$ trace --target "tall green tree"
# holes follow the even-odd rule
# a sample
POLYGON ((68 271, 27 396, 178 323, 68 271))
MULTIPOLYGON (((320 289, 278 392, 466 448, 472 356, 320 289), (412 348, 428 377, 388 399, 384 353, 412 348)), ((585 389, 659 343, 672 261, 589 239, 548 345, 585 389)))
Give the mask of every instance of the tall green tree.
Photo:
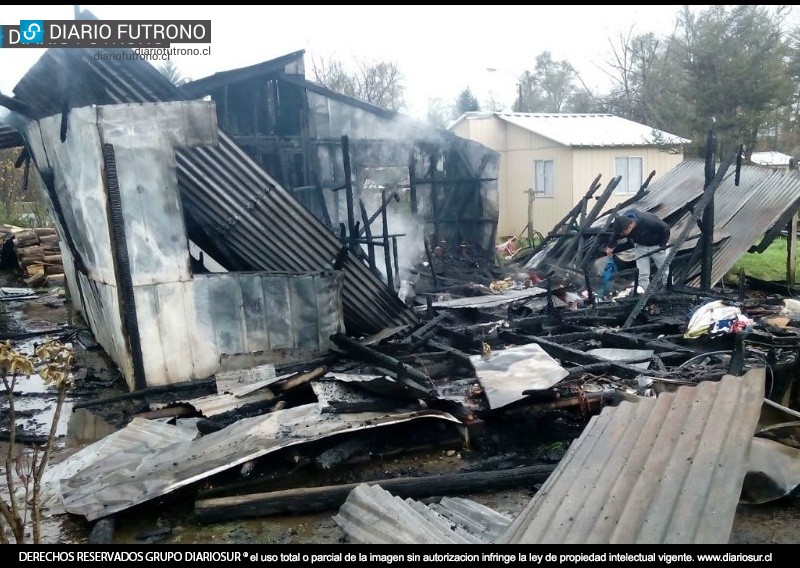
POLYGON ((521 95, 515 103, 514 110, 520 112, 543 112, 558 113, 570 110, 570 101, 577 91, 575 83, 577 76, 575 71, 571 64, 565 60, 555 61, 549 51, 545 51, 537 55, 533 72, 525 70, 520 78, 520 89, 521 95))
POLYGON ((462 113, 477 111, 481 109, 478 101, 469 87, 467 87, 459 93, 455 101, 455 114, 459 117, 462 113))
POLYGON ((691 102, 694 110, 692 120, 693 140, 702 141, 702 134, 712 123, 718 137, 720 154, 727 155, 737 143, 743 143, 749 155, 755 148, 760 135, 776 112, 791 103, 796 87, 791 80, 787 44, 783 41, 782 28, 784 13, 781 8, 753 5, 715 5, 695 15, 686 7, 679 20, 682 35, 677 36, 685 55, 685 68, 687 76, 687 100, 691 102))

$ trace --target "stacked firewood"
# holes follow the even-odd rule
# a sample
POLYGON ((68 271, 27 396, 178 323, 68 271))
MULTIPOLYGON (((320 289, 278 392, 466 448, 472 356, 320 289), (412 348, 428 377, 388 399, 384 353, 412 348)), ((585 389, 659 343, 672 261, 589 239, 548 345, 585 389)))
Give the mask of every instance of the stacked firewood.
POLYGON ((33 288, 45 286, 60 286, 64 284, 65 279, 61 253, 59 245, 59 236, 54 228, 34 228, 15 231, 13 243, 18 263, 24 280, 27 285, 33 288))

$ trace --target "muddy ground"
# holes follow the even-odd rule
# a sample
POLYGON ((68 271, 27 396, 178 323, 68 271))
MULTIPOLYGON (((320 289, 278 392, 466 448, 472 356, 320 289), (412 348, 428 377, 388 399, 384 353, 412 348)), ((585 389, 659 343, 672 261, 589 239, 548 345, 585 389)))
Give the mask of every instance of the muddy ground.
MULTIPOLYGON (((414 451, 402 450, 403 444, 388 444, 369 459, 327 472, 308 466, 298 466, 288 477, 258 489, 263 491, 295 486, 359 482, 391 477, 428 475, 485 468, 487 464, 496 469, 535 464, 557 463, 572 440, 579 435, 588 418, 578 410, 562 410, 534 415, 526 413, 498 417, 489 421, 484 436, 466 443, 449 433, 442 433, 439 446, 414 451)), ((34 300, 3 302, 0 306, 0 332, 5 337, 64 327, 70 330, 78 351, 81 378, 60 422, 57 449, 53 459, 58 462, 85 445, 112 432, 143 409, 142 403, 121 404, 111 408, 72 412, 71 404, 78 400, 123 393, 124 383, 102 350, 82 347, 82 343, 92 347, 91 335, 77 330, 86 325, 73 312, 64 290, 40 290, 34 300)), ((231 543, 266 544, 347 543, 345 536, 332 519, 333 511, 312 514, 261 518, 211 524, 199 524, 193 513, 193 504, 199 490, 207 490, 220 481, 216 478, 198 487, 189 488, 124 512, 115 520, 114 543, 231 543)), ((730 544, 794 544, 800 541, 800 497, 790 496, 765 505, 738 507, 730 544)), ((49 423, 52 395, 40 385, 35 385, 35 378, 20 395, 26 409, 19 422, 27 432, 43 432, 49 423)), ((519 513, 534 495, 537 486, 463 495, 513 517, 519 513)), ((87 543, 91 526, 82 519, 66 515, 48 519, 44 528, 44 543, 87 543)), ((2 286, 21 286, 13 273, 0 273, 2 286)), ((37 338, 26 338, 14 342, 21 348, 30 348, 37 338)), ((298 457, 287 454, 273 458, 288 463, 298 457)), ((414 436, 406 432, 397 437, 410 439, 414 436)))

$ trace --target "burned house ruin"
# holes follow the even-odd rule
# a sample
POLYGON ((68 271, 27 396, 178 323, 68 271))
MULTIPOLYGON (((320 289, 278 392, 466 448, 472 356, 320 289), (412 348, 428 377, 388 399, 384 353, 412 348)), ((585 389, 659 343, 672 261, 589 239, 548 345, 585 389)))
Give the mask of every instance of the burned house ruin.
MULTIPOLYGON (((397 298, 401 262, 410 263, 415 250, 405 255, 406 243, 420 251, 420 236, 463 243, 491 255, 496 217, 495 154, 481 146, 316 86, 302 78, 302 51, 258 66, 262 98, 264 113, 244 120, 253 106, 221 101, 189 104, 157 104, 192 100, 145 61, 96 57, 90 49, 50 49, 16 86, 13 99, 4 98, 18 132, 25 138, 27 156, 41 173, 62 241, 67 244, 65 266, 71 293, 99 340, 120 367, 132 389, 205 377, 219 370, 296 357, 326 350, 331 333, 343 327, 351 333, 373 333, 391 325, 412 325, 418 318, 397 298), (370 217, 364 184, 385 168, 405 169, 407 187, 383 187, 370 217), (423 230, 407 237, 390 226, 387 211, 402 198, 407 205, 406 226, 423 230), (189 283, 206 283, 196 300, 179 300, 189 283), (212 348, 188 338, 201 327, 212 348), (174 318, 187 323, 184 332, 165 324, 174 318), (369 227, 381 215, 383 223, 380 232, 369 227), (186 306, 204 304, 205 316, 186 306), (287 190, 265 168, 290 184, 287 190), (376 260, 375 247, 382 247, 382 262, 376 260), (171 286, 170 293, 147 286, 171 286)), ((241 81, 221 90, 234 98, 241 81)), ((205 89, 198 80, 194 94, 205 89)))

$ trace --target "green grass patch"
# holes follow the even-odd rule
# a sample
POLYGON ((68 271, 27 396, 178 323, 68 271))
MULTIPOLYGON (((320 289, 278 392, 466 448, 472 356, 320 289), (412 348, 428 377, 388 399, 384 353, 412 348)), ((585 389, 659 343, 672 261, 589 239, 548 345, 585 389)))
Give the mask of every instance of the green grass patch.
MULTIPOLYGON (((745 253, 737 262, 725 278, 725 282, 734 283, 738 280, 738 273, 743 268, 747 276, 769 281, 786 281, 787 241, 785 237, 779 237, 762 253, 745 253)), ((795 281, 800 283, 800 270, 795 270, 795 281)), ((800 267, 797 262, 798 254, 795 250, 796 267, 800 267)))

